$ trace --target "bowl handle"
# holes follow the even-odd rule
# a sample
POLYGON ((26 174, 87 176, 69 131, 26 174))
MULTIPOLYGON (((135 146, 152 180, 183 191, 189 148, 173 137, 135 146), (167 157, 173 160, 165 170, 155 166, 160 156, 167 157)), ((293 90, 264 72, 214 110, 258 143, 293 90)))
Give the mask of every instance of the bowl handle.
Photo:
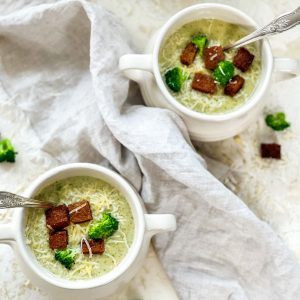
POLYGON ((143 78, 143 71, 151 72, 152 73, 153 71, 152 54, 127 54, 120 57, 119 62, 119 68, 124 74, 124 75, 130 79, 139 83, 143 78))
POLYGON ((4 224, 0 224, 0 245, 1 243, 11 245, 15 241, 15 237, 13 228, 13 224, 11 223, 8 223, 4 224))
POLYGON ((146 228, 147 232, 149 233, 151 237, 156 234, 165 232, 174 231, 176 230, 176 220, 174 215, 170 214, 145 214, 145 218, 146 228))
POLYGON ((295 59, 291 58, 287 58, 275 57, 274 60, 275 71, 281 73, 279 78, 277 79, 282 80, 287 79, 300 75, 300 60, 295 59))

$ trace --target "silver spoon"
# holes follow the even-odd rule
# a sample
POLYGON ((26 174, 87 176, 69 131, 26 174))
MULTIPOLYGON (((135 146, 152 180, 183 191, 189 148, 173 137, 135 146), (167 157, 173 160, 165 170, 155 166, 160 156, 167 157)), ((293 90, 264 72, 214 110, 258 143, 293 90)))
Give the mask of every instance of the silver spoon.
POLYGON ((300 24, 300 7, 296 8, 298 9, 293 10, 293 11, 282 15, 278 17, 270 23, 267 25, 263 27, 244 37, 233 44, 227 46, 222 49, 225 51, 227 51, 231 49, 245 45, 268 36, 283 32, 288 30, 294 27, 299 24, 300 24))
POLYGON ((50 202, 35 200, 37 199, 28 198, 8 192, 0 191, 0 209, 5 208, 27 207, 40 208, 49 208, 54 206, 55 204, 50 202))

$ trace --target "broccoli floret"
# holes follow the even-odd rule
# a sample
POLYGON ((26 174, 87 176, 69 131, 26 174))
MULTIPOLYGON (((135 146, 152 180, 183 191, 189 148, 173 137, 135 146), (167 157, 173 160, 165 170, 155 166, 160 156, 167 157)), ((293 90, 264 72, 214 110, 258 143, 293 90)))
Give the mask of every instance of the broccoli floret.
POLYGON ((15 162, 15 157, 17 153, 18 152, 15 152, 14 148, 11 143, 9 139, 2 139, 0 142, 0 162, 5 162, 3 161, 11 162, 15 162))
POLYGON ((192 43, 196 45, 198 47, 200 56, 203 56, 203 52, 205 47, 206 47, 208 43, 208 39, 207 39, 206 35, 202 34, 198 34, 194 36, 193 35, 192 42, 192 43))
POLYGON ((175 92, 179 92, 184 82, 184 81, 188 79, 189 75, 182 70, 181 68, 177 67, 174 68, 169 70, 165 73, 165 80, 167 85, 171 90, 175 92))
POLYGON ((58 261, 68 269, 70 270, 73 265, 75 262, 75 252, 70 249, 65 249, 67 250, 59 250, 55 252, 55 259, 58 261))
POLYGON ((118 228, 119 224, 118 220, 113 217, 110 213, 106 212, 104 212, 101 219, 97 222, 91 226, 88 232, 89 238, 94 239, 102 239, 110 237, 118 228))
POLYGON ((272 115, 272 114, 267 115, 265 119, 266 124, 274 130, 277 131, 281 131, 289 127, 291 125, 285 119, 285 115, 282 111, 278 113, 272 115))
POLYGON ((224 86, 228 83, 233 76, 234 74, 234 66, 232 62, 228 61, 222 61, 220 62, 219 62, 216 68, 213 73, 213 76, 216 82, 217 81, 220 85, 224 86))

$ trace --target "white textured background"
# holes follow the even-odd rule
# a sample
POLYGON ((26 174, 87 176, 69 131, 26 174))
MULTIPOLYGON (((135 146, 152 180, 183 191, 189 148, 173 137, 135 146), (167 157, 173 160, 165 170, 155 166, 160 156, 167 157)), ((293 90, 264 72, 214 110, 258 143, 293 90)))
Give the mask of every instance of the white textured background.
MULTIPOLYGON (((199 145, 200 151, 224 164, 223 181, 241 197, 260 218, 267 221, 282 238, 300 260, 300 217, 300 123, 299 119, 300 109, 300 78, 295 79, 277 84, 273 83, 269 93, 270 103, 268 107, 283 109, 292 123, 292 129, 284 133, 276 134, 265 128, 262 119, 239 137, 222 142, 199 145), (257 156, 257 145, 266 138, 276 140, 283 145, 283 160, 279 162, 275 161, 262 162, 257 156)), ((224 1, 144 0, 137 1, 97 0, 96 2, 102 5, 117 15, 127 28, 132 38, 132 43, 137 52, 142 52, 143 48, 152 34, 173 14, 182 8, 199 2, 217 2, 232 5, 246 12, 255 19, 258 23, 263 24, 280 14, 300 5, 300 0, 280 0, 224 1)), ((0 248, 0 281, 6 284, 0 287, 0 299, 25 299, 42 299, 40 293, 30 285, 20 270, 11 250, 5 246, 0 248)), ((275 55, 293 57, 300 59, 300 26, 291 31, 271 39, 271 42, 275 55)), ((28 171, 25 182, 23 174, 9 182, 6 181, 7 175, 12 170, 9 166, 4 172, 0 173, 0 182, 6 189, 15 191, 16 184, 21 191, 36 175, 30 165, 34 164, 38 166, 40 162, 34 160, 30 161, 23 160, 22 170, 27 163, 28 171)), ((30 6, 42 3, 50 3, 55 1, 24 0, 18 1, 0 1, 0 11, 2 15, 8 14, 25 6, 30 6)), ((5 121, 16 118, 13 114, 9 114, 0 120, 0 128, 5 125, 5 121)), ((15 130, 21 132, 29 125, 19 120, 15 130)), ((1 213, 0 220, 4 222, 8 219, 8 215, 1 213)), ((34 154, 37 149, 27 149, 34 154)), ((21 135, 22 139, 31 138, 31 136, 26 137, 21 135)), ((212 166, 212 171, 216 172, 216 167, 212 166)), ((21 140, 15 143, 22 144, 21 140)))

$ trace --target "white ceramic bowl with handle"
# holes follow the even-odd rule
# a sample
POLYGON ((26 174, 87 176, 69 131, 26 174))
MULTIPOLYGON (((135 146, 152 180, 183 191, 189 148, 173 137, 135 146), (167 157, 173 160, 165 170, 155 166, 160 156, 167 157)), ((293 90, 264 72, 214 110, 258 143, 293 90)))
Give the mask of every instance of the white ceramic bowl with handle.
POLYGON ((148 106, 152 106, 171 109, 181 116, 185 122, 189 131, 191 138, 196 141, 216 141, 231 137, 248 127, 259 115, 265 103, 265 95, 270 85, 271 76, 274 69, 294 75, 300 75, 300 64, 298 60, 287 58, 275 58, 273 57, 269 43, 266 39, 258 42, 260 49, 262 65, 261 74, 254 91, 246 102, 235 110, 220 114, 210 114, 200 113, 192 110, 179 103, 169 92, 160 73, 158 59, 160 49, 166 39, 175 31, 185 24, 196 20, 205 19, 217 19, 232 23, 250 27, 254 30, 259 27, 257 23, 245 13, 231 6, 209 3, 211 4, 199 4, 183 9, 169 19, 151 40, 145 50, 146 54, 128 54, 121 57, 119 63, 119 67, 127 77, 139 83, 144 100, 148 106))
POLYGON ((26 215, 27 209, 21 208, 16 210, 12 223, 0 225, 0 243, 5 243, 10 245, 14 248, 22 268, 24 272, 32 282, 52 295, 54 299, 67 299, 78 300, 87 299, 91 300, 104 298, 116 292, 129 282, 141 266, 147 254, 151 238, 154 234, 176 230, 176 221, 174 216, 169 214, 146 214, 142 201, 135 189, 124 179, 116 173, 106 168, 97 165, 84 163, 77 163, 64 165, 53 169, 38 177, 30 186, 24 194, 27 197, 32 197, 45 187, 59 180, 76 176, 88 176, 100 179, 110 184, 118 189, 126 198, 130 206, 133 215, 135 226, 134 240, 125 257, 113 270, 102 276, 87 280, 68 280, 59 278, 43 267, 39 264, 31 250, 26 244, 25 239, 25 231, 26 215))

